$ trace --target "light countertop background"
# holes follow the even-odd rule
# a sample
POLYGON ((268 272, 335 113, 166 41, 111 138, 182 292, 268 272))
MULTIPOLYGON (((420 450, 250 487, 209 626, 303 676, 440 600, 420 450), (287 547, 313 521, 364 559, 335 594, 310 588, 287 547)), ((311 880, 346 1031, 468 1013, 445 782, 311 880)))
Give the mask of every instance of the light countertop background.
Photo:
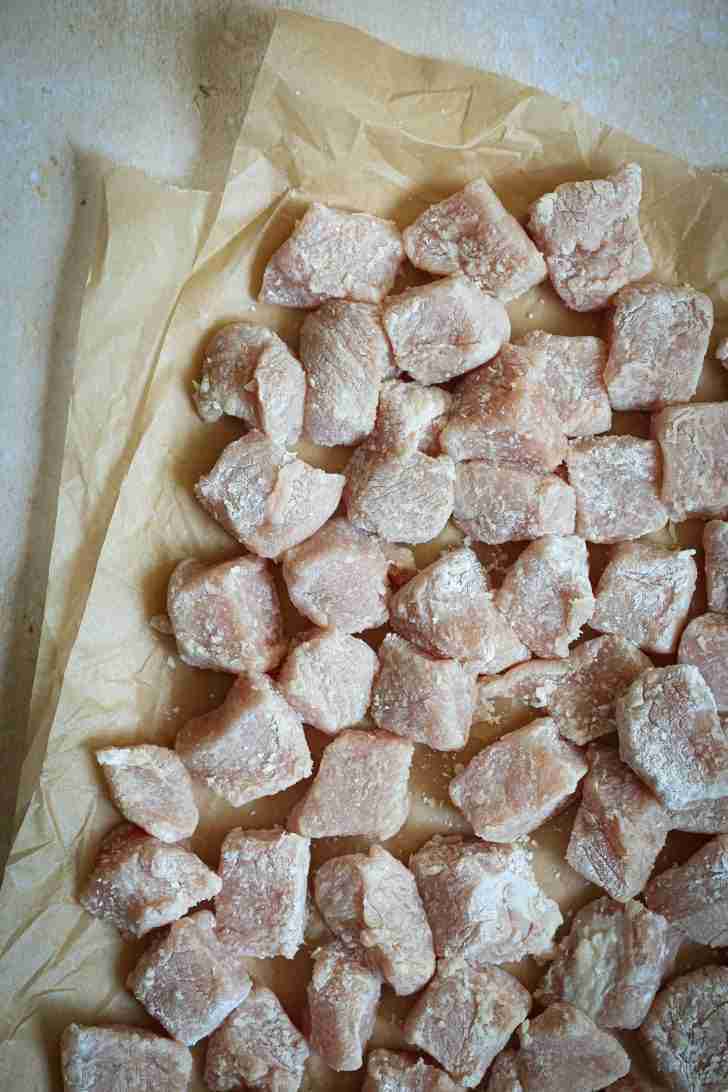
POLYGON ((0 868, 5 858, 19 768, 25 751, 27 712, 44 601, 79 310, 99 212, 100 178, 111 162, 129 163, 170 182, 213 189, 223 183, 229 157, 278 6, 346 21, 411 52, 449 58, 500 72, 580 103, 595 116, 700 165, 728 168, 728 0, 290 0, 280 5, 239 0, 0 0, 0 605, 0 868))

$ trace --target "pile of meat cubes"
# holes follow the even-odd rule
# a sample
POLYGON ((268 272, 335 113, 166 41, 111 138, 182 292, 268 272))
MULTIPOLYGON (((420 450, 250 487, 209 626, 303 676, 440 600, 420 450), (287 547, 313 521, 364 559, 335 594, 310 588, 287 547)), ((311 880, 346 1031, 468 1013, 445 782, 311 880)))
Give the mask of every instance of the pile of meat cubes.
POLYGON ((246 322, 229 323, 209 338, 194 396, 202 420, 238 417, 242 431, 195 486, 196 499, 246 552, 218 565, 183 558, 171 575, 164 625, 185 665, 235 676, 224 703, 183 726, 173 750, 150 744, 100 749, 96 756, 123 822, 108 834, 80 896, 83 906, 130 938, 149 938, 126 986, 167 1034, 123 1026, 66 1028, 61 1047, 68 1092, 187 1089, 193 1062, 189 1048, 205 1039, 204 1082, 210 1090, 316 1088, 315 1072, 361 1072, 365 1092, 593 1092, 598 1089, 724 1092, 728 1085, 728 971, 724 952, 676 977, 674 961, 683 943, 728 948, 728 683, 728 473, 728 402, 694 402, 713 323, 711 300, 692 288, 648 281, 652 262, 639 226, 641 168, 629 163, 606 179, 565 184, 535 201, 525 230, 481 178, 426 211, 403 232, 384 219, 313 204, 265 268, 260 301, 305 310, 297 356, 272 330, 246 322), (455 768, 447 790, 468 834, 437 832, 404 861, 383 845, 403 828, 410 811, 409 775, 415 749, 458 753, 498 702, 516 702, 533 711, 526 725, 492 740, 455 768), (214 872, 189 848, 206 792, 238 808, 307 781, 283 828, 228 830, 214 872), (530 833, 573 804, 566 864, 602 891, 567 922, 534 873, 530 833), (548 278, 566 308, 604 312, 605 339, 534 331, 512 342, 507 304, 548 278), (307 944, 307 1011, 297 1027, 274 992, 251 978, 251 960, 293 959, 307 944), (675 547, 670 524, 702 519, 707 611, 688 620, 699 574, 695 550, 675 547), (370 1048, 382 991, 405 998, 399 1030, 408 1051, 370 1048), (354 448, 343 474, 315 468, 294 452, 297 441, 354 448), (702 834, 691 857, 663 871, 655 865, 671 830, 702 834), (651 439, 611 432, 613 410, 651 413, 651 439), (461 537, 418 571, 412 548, 436 539, 451 520, 461 537), (312 871, 311 842, 346 836, 366 840, 362 852, 332 852, 312 871), (280 600, 282 585, 309 629, 287 637, 280 600), (533 995, 511 972, 527 956, 539 962, 542 977, 533 995), (394 295, 405 265, 433 276, 394 295), (310 728, 329 737, 314 770, 310 728), (505 572, 483 561, 514 542, 505 572))

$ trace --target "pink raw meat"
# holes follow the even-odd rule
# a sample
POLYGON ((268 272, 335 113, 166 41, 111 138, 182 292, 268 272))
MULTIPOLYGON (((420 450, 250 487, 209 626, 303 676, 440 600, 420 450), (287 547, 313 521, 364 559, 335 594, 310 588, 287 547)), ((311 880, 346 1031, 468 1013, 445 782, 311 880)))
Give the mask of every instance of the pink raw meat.
POLYGON ((456 465, 453 521, 465 534, 476 541, 492 544, 536 539, 548 534, 573 534, 575 526, 575 496, 573 488, 556 475, 542 475, 510 468, 498 468, 479 459, 456 465))
POLYGON ((110 1092, 117 1089, 124 1092, 147 1092, 151 1087, 157 1092, 187 1092, 192 1075, 192 1055, 187 1047, 150 1031, 121 1024, 97 1027, 72 1024, 66 1027, 61 1038, 61 1067, 64 1089, 68 1092, 110 1092))
POLYGON ((692 516, 728 518, 728 401, 668 407, 652 417, 652 435, 660 444, 663 460, 662 500, 673 520, 680 521, 692 516))
POLYGON ((485 1087, 485 1092, 523 1092, 523 1086, 518 1075, 517 1062, 517 1053, 514 1049, 503 1050, 496 1058, 490 1070, 488 1081, 485 1087))
POLYGON ((367 1073, 362 1092, 462 1092, 462 1086, 456 1084, 440 1069, 426 1064, 422 1059, 417 1059, 412 1055, 377 1048, 369 1054, 367 1064, 367 1073))
POLYGON ((334 942, 313 952, 313 971, 307 992, 309 1033, 308 1037, 311 1047, 333 1071, 354 1071, 362 1068, 364 1050, 373 1032, 382 984, 381 975, 367 964, 361 953, 334 942))
POLYGON ((455 470, 452 459, 446 455, 431 457, 418 451, 403 455, 388 455, 361 447, 354 454, 347 465, 344 501, 349 519, 357 527, 391 542, 419 544, 433 540, 442 532, 452 513, 455 470))
POLYGON ((719 835, 708 842, 682 864, 671 867, 654 878, 645 889, 645 899, 650 909, 661 915, 693 941, 712 947, 725 947, 728 940, 728 835, 719 835))
POLYGON ((682 633, 678 650, 678 662, 692 665, 698 669, 712 692, 719 713, 728 713, 728 614, 715 612, 703 615, 690 621, 682 633))
POLYGON ((546 358, 543 381, 562 423, 565 434, 572 437, 587 436, 608 431, 612 423, 612 414, 604 378, 607 353, 606 344, 599 338, 590 336, 568 337, 535 330, 518 339, 516 344, 545 350, 546 358))
POLYGON ((362 640, 334 629, 310 631, 292 648, 282 666, 278 678, 278 688, 288 702, 307 723, 331 735, 362 722, 370 705, 373 681, 378 668, 378 657, 372 648, 362 640))
POLYGON ((381 388, 375 426, 366 442, 367 448, 389 454, 407 454, 419 450, 434 456, 439 452, 439 435, 446 422, 452 398, 448 392, 437 387, 393 379, 385 382, 381 388))
POLYGON ((517 1057, 517 1068, 525 1092, 594 1092, 605 1087, 628 1072, 630 1068, 630 1057, 613 1035, 597 1027, 589 1017, 567 1002, 560 1002, 552 1005, 537 1017, 525 1022, 519 1030, 521 1047, 517 1057))
POLYGON ((705 559, 706 585, 708 606, 710 611, 728 611, 728 522, 713 520, 705 525, 703 533, 703 544, 705 559))
POLYGON ((571 674, 571 668, 570 659, 535 659, 512 668, 503 674, 480 680, 477 693, 476 720, 479 712, 487 711, 489 704, 498 699, 520 703, 534 709, 547 709, 559 684, 571 674))
POLYGON ((96 751, 96 758, 102 768, 113 802, 124 817, 161 841, 172 843, 188 838, 195 832, 199 818, 199 813, 194 799, 191 780, 180 758, 171 749, 152 745, 145 744, 131 747, 108 747, 96 751))

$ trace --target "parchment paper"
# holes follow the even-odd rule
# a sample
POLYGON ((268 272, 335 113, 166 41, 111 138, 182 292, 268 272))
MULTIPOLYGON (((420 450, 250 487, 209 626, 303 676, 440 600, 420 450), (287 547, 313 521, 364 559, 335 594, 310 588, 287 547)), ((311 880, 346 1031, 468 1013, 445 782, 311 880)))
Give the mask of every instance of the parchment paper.
MULTIPOLYGON (((300 314, 254 303, 264 264, 310 199, 391 216, 404 226, 428 204, 482 173, 516 215, 523 216, 530 201, 560 181, 601 175, 630 158, 642 164, 646 182, 641 218, 659 279, 690 283, 712 296, 716 309, 715 340, 728 332, 728 179, 689 165, 596 122, 577 108, 514 81, 450 64, 408 56, 342 25, 286 14, 278 20, 232 160, 228 181, 209 233, 210 195, 166 188, 128 170, 114 172, 107 181, 108 221, 86 294, 41 650, 32 707, 33 744, 18 803, 22 821, 0 895, 0 1087, 27 1090, 60 1089, 57 1037, 70 1020, 151 1023, 122 985, 142 946, 122 944, 115 930, 86 915, 74 897, 93 862, 100 838, 118 818, 107 800, 92 755, 97 745, 138 741, 170 742, 186 719, 219 704, 231 679, 182 666, 171 642, 150 629, 148 619, 163 608, 167 577, 180 558, 224 559, 241 550, 192 500, 191 485, 241 429, 234 420, 206 426, 195 415, 189 397, 202 339, 214 325, 240 316, 271 325, 295 347, 300 314)), ((454 757, 417 749, 411 820, 389 848, 404 855, 435 831, 465 829, 445 796, 453 768, 523 715, 505 711, 499 719, 475 727, 470 748, 454 757)), ((234 825, 265 827, 282 821, 304 787, 297 786, 278 797, 235 810, 201 789, 198 798, 204 815, 193 846, 214 868, 222 835, 234 825)), ((596 894, 562 860, 573 813, 569 811, 533 835, 534 865, 545 888, 568 911, 596 894)), ((567 313, 545 285, 510 306, 515 333, 541 327, 557 332, 601 332, 604 317, 567 313)), ((309 957, 302 951, 295 960, 250 964, 300 1021, 309 957)), ((389 995, 381 1007, 374 1043, 400 1045, 399 1021, 410 1005, 389 995)), ((358 1089, 361 1075, 329 1075, 314 1063, 306 1076, 308 1088, 358 1089)), ((699 397, 727 397, 728 380, 714 361, 709 361, 699 397)), ((330 468, 344 466, 349 452, 300 448, 304 457, 330 468)), ((314 843, 315 862, 362 843, 348 839, 314 843)), ((459 535, 448 529, 438 543, 417 549, 420 566, 459 535)), ((646 415, 619 415, 619 428, 645 435, 646 415)), ((526 983, 539 977, 533 964, 516 969, 526 983)), ((290 633, 304 624, 289 605, 287 615, 290 633)), ((322 737, 310 731, 311 749, 320 754, 322 737)), ((696 527, 685 526, 684 541, 695 541, 696 527)))

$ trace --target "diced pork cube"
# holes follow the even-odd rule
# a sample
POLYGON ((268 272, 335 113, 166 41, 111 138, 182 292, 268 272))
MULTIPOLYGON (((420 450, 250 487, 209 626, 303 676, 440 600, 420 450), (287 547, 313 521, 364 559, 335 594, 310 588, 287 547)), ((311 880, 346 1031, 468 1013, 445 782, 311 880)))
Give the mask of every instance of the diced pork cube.
POLYGON ((385 301, 383 312, 383 322, 393 349, 397 366, 423 384, 441 383, 467 372, 491 359, 509 338, 511 329, 508 314, 502 303, 479 288, 474 282, 463 276, 454 276, 412 288, 385 301))
POLYGON ((544 255, 550 279, 556 291, 567 306, 578 311, 591 311, 605 307, 612 296, 624 286, 647 275, 652 270, 652 259, 641 233, 638 214, 642 191, 642 178, 639 164, 629 163, 604 179, 565 183, 536 201, 531 207, 528 229, 544 255))
POLYGON ((597 586, 595 607, 590 626, 600 632, 620 635, 648 652, 671 654, 676 650, 679 636, 687 617, 697 580, 697 568, 693 558, 694 550, 676 551, 649 543, 626 543, 614 547, 597 586))
POLYGON ((297 459, 292 463, 284 466, 279 473, 275 489, 270 496, 265 519, 243 542, 252 552, 264 557, 278 560, 284 552, 304 542, 323 526, 338 507, 346 480, 343 474, 325 472, 297 459))
POLYGON ((582 783, 581 803, 574 822, 566 856, 567 861, 575 871, 602 888, 617 901, 626 902, 641 892, 666 841, 669 824, 667 812, 642 782, 620 759, 616 750, 603 746, 591 745, 587 753, 589 772, 582 783))
POLYGON ((161 841, 173 843, 190 837, 196 829, 199 817, 192 790, 192 784, 186 769, 175 752, 167 748, 146 744, 122 748, 110 747, 97 751, 96 756, 107 782, 112 800, 124 817, 161 841))
POLYGON ((578 748, 560 738, 556 724, 551 718, 541 718, 522 728, 509 733, 480 751, 450 783, 449 794, 453 802, 463 813, 479 837, 489 842, 510 843, 534 830, 568 804, 580 780, 587 773, 587 767, 578 748))
POLYGON ((521 1047, 517 1057, 517 1065, 524 1092, 594 1092, 605 1087, 626 1074, 630 1068, 630 1057, 613 1035, 597 1027, 588 1016, 567 1002, 560 1002, 552 1005, 537 1017, 524 1023, 519 1030, 521 1047))
POLYGON ((286 242, 273 254, 266 267, 259 299, 264 303, 300 308, 313 308, 329 298, 378 303, 390 292, 404 257, 401 236, 394 222, 364 213, 352 213, 312 202, 286 242))
POLYGON ((212 1035, 207 1046, 204 1076, 205 1086, 215 1092, 232 1092, 243 1087, 271 1092, 298 1092, 302 1082, 309 1049, 305 1039, 291 1021, 274 993, 265 987, 255 985, 243 1002, 212 1035))
POLYGON ((222 886, 219 878, 194 854, 182 846, 165 844, 131 824, 123 823, 116 827, 103 839, 94 869, 79 895, 79 903, 91 914, 115 925, 125 937, 140 937, 152 930, 176 921, 195 905, 216 895, 222 886))
POLYGON ((566 455, 569 479, 576 495, 576 532, 588 541, 612 543, 636 538, 664 527, 669 516, 660 498, 660 452, 656 442, 623 435, 614 435, 575 440, 569 446, 566 455))
POLYGON ((164 936, 151 944, 127 979, 127 987, 150 1014, 177 1040, 191 1046, 214 1031, 232 1011, 245 1000, 251 990, 251 980, 240 963, 233 959, 216 936, 214 915, 206 911, 197 911, 192 915, 174 923, 164 936))
POLYGON ((562 920, 557 904, 545 896, 537 883, 526 851, 519 845, 503 847, 457 836, 436 836, 413 855, 410 861, 434 936, 436 953, 439 958, 461 956, 472 963, 504 963, 517 961, 527 955, 548 956, 552 949, 553 937, 562 920))
POLYGON ((517 1052, 512 1049, 502 1051, 494 1061, 489 1074, 488 1082, 485 1088, 485 1092, 523 1092, 523 1086, 518 1075, 517 1060, 517 1052))
POLYGON ((698 669, 711 690, 719 713, 728 713, 728 613, 708 613, 692 620, 683 631, 678 650, 678 659, 680 663, 691 664, 698 669))
POLYGON ((369 707, 374 678, 378 668, 377 654, 366 642, 335 629, 311 631, 293 647, 281 668, 278 678, 278 688, 288 702, 307 723, 331 735, 362 721, 369 707))
POLYGON ((536 539, 548 534, 566 535, 574 533, 576 500, 573 488, 556 475, 543 475, 507 468, 499 469, 486 462, 474 460, 456 465, 453 521, 469 538, 490 544, 536 539))
POLYGON ((529 545, 509 569, 500 588, 495 595, 495 604, 508 619, 516 634, 534 654, 546 657, 566 657, 570 646, 579 636, 583 625, 590 621, 594 608, 594 598, 589 577, 587 548, 583 540, 575 536, 560 536, 548 535, 529 545))
POLYGON ((599 338, 590 336, 568 337, 537 330, 533 331, 518 339, 517 344, 545 350, 546 358, 543 381, 561 420, 565 434, 572 437, 587 436, 609 431, 612 421, 611 408, 604 379, 607 351, 605 343, 599 338))
POLYGON ((646 904, 695 942, 713 947, 724 947, 728 941, 728 835, 719 835, 704 845, 683 864, 671 867, 654 878, 648 885, 645 892, 646 904))
POLYGON ((61 1038, 61 1068, 65 1092, 109 1092, 113 1089, 122 1089, 126 1092, 147 1092, 151 1087, 157 1092, 187 1092, 192 1074, 192 1055, 187 1047, 150 1031, 124 1025, 104 1026, 99 1027, 71 1024, 65 1029, 61 1038))
POLYGON ((435 456, 439 450, 439 435, 446 422, 452 398, 448 392, 434 386, 425 386, 416 382, 406 382, 393 379, 382 384, 375 426, 365 445, 370 449, 392 454, 406 454, 419 450, 435 456))
POLYGON ((324 752, 315 778, 307 793, 291 813, 288 820, 288 829, 313 838, 359 835, 385 840, 398 832, 406 821, 409 811, 408 780, 414 748, 412 744, 387 733, 349 730, 333 739, 324 752))
MULTIPOLYGON (((728 796, 711 800, 701 801, 690 805, 684 809, 669 813, 669 821, 671 830, 713 834, 722 833, 728 833, 728 796)), ((725 718, 722 723, 724 730, 728 729, 725 718)))
POLYGON ((621 757, 652 790, 668 809, 677 810, 695 802, 728 795, 728 736, 718 717, 714 700, 709 688, 696 668, 689 665, 675 665, 645 671, 617 702, 617 720, 621 757))
POLYGON ((652 417, 652 435, 660 444, 663 460, 662 499, 672 519, 680 521, 692 516, 728 518, 728 402, 673 406, 665 409, 652 417))
POLYGON ((703 533, 703 545, 705 556, 706 585, 708 606, 710 611, 728 611, 728 522, 713 520, 706 524, 703 533))
POLYGON ((455 471, 453 461, 446 455, 432 457, 418 451, 403 455, 387 455, 361 447, 354 454, 347 465, 344 499, 349 520, 362 530, 379 535, 387 541, 414 544, 429 542, 440 534, 452 514, 455 471))
POLYGON ((713 323, 713 306, 709 296, 685 286, 677 288, 656 282, 624 287, 616 296, 609 324, 609 355, 605 375, 611 405, 618 410, 653 410, 670 404, 690 401, 697 389, 713 323))
POLYGON ((307 989, 310 1046, 332 1070, 339 1071, 355 1071, 362 1067, 364 1060, 364 1050, 373 1032, 383 979, 378 972, 370 967, 360 953, 336 942, 316 950, 313 956, 313 973, 307 989))
POLYGON ((167 610, 181 660, 191 666, 229 672, 235 674, 247 671, 265 671, 276 667, 284 655, 285 645, 279 600, 270 567, 264 560, 254 557, 243 557, 209 567, 191 559, 180 562, 170 578, 167 595, 167 610))
POLYGON ((520 703, 534 709, 547 709, 552 701, 553 695, 562 680, 567 679, 571 672, 570 658, 565 660, 536 659, 516 666, 503 674, 480 680, 478 686, 475 718, 476 722, 480 711, 486 709, 490 703, 497 699, 520 703))
POLYGON ((234 683, 222 705, 208 713, 188 721, 176 736, 175 748, 191 775, 237 808, 264 796, 272 796, 309 776, 312 770, 311 758, 299 714, 282 698, 267 676, 240 676, 234 683))
POLYGON ((459 1092, 463 1087, 457 1085, 440 1069, 426 1064, 423 1060, 407 1054, 381 1049, 369 1053, 367 1065, 367 1073, 362 1092, 459 1092))
POLYGON ((304 938, 307 883, 310 860, 310 844, 308 839, 279 829, 265 830, 246 830, 237 827, 226 834, 221 847, 219 871, 223 887, 216 897, 215 904, 219 934, 224 943, 241 955, 265 959, 280 955, 290 959, 294 957, 304 938))
POLYGON ((464 1088, 474 1088, 480 1081, 494 1058, 506 1044, 514 1030, 527 1016, 531 1006, 530 994, 514 977, 498 967, 486 966, 476 967, 460 959, 440 961, 435 977, 408 1014, 404 1027, 405 1040, 432 1055, 464 1088))

